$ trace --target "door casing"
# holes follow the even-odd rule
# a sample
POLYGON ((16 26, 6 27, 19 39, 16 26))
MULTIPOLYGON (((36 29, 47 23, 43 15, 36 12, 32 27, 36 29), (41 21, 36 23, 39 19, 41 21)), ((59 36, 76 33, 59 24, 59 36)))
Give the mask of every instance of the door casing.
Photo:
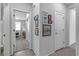
MULTIPOLYGON (((13 19, 11 20, 11 37, 13 38, 11 39, 11 44, 12 44, 11 50, 12 49, 12 54, 14 54, 16 52, 16 39, 15 39, 15 12, 17 9, 11 8, 11 15, 13 16, 11 18, 13 19)), ((30 27, 29 28, 30 28, 29 34, 30 34, 29 37, 30 42, 29 42, 29 49, 33 49, 31 48, 31 12, 30 11, 22 11, 22 12, 28 12, 30 14, 30 27)), ((21 10, 20 11, 21 11, 21 10)))

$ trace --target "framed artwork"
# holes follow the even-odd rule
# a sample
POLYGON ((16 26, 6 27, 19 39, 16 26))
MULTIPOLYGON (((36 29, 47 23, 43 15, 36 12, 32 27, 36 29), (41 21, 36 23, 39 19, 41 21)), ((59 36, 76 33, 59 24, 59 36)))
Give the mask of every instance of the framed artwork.
POLYGON ((42 23, 44 24, 48 24, 48 12, 44 11, 42 11, 42 23))
POLYGON ((43 28, 42 31, 43 29, 42 36, 51 36, 51 25, 49 25, 43 24, 43 28))
POLYGON ((52 24, 52 16, 50 15, 48 15, 48 24, 52 24))
POLYGON ((47 13, 49 12, 43 11, 42 12, 42 24, 52 24, 52 15, 50 14, 47 13))

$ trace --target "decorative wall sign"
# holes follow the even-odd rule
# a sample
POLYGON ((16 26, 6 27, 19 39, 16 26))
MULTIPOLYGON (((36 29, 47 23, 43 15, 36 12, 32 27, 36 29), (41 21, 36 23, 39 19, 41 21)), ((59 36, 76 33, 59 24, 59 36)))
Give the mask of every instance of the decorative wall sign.
POLYGON ((47 25, 43 24, 43 31, 42 35, 45 36, 51 36, 51 25, 47 25))
POLYGON ((35 35, 39 35, 39 29, 37 28, 35 28, 35 35))
POLYGON ((35 22, 35 35, 39 36, 37 35, 39 35, 39 29, 38 26, 39 28, 39 24, 38 20, 39 16, 37 14, 34 18, 35 22))

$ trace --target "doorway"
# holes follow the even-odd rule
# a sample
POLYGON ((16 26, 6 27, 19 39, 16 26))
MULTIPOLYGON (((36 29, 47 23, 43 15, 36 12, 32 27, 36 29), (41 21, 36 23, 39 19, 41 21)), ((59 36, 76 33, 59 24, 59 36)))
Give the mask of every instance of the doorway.
POLYGON ((71 46, 75 44, 76 42, 76 13, 75 8, 71 8, 70 11, 70 23, 69 27, 70 25, 69 34, 69 46, 71 46))
POLYGON ((28 49, 29 47, 29 43, 28 40, 29 42, 28 33, 29 35, 28 29, 29 25, 28 27, 29 14, 29 13, 23 11, 17 10, 15 10, 14 15, 15 15, 14 18, 14 28, 15 34, 14 32, 15 40, 15 52, 16 52, 28 49))

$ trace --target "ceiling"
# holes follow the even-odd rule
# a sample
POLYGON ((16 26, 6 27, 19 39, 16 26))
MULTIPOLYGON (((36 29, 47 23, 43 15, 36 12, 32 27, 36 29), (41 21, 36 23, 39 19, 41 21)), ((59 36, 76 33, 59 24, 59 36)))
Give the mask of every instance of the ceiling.
POLYGON ((75 3, 64 3, 64 5, 65 5, 69 8, 75 8, 75 3))
POLYGON ((63 3, 67 6, 70 6, 76 4, 74 3, 63 3))
POLYGON ((26 20, 28 17, 29 15, 30 14, 22 11, 16 11, 15 14, 15 19, 18 20, 26 20))

